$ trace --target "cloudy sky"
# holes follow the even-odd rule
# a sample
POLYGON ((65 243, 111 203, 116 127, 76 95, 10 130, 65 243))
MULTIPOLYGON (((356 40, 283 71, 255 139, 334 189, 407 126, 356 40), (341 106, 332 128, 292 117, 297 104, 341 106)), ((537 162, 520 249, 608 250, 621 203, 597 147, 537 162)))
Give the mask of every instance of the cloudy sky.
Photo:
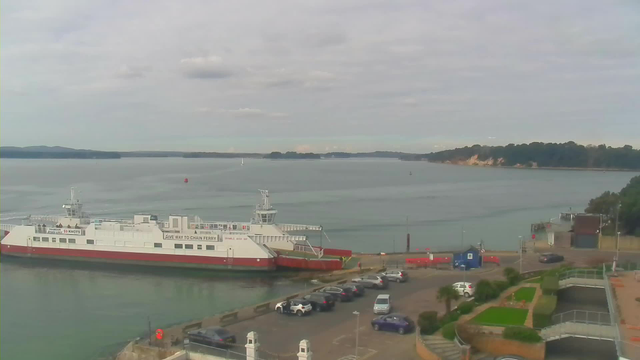
POLYGON ((588 0, 564 1, 383 1, 373 0, 237 1, 7 0, 2 2, 0 52, 1 75, 0 142, 4 145, 51 145, 110 150, 268 151, 393 150, 424 152, 460 145, 539 141, 571 141, 640 147, 640 2, 588 0))

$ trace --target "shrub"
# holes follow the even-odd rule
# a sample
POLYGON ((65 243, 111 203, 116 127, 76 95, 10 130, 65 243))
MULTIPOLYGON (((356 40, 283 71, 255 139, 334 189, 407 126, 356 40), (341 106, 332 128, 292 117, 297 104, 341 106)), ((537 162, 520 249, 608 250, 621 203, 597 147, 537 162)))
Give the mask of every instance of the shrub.
POLYGON ((457 321, 461 315, 457 312, 453 311, 442 316, 439 320, 439 322, 440 326, 444 326, 444 325, 457 321))
POLYGON ((498 295, 508 288, 510 287, 510 283, 506 281, 500 280, 496 280, 492 282, 492 285, 498 294, 498 295))
POLYGON ((458 312, 463 315, 466 314, 468 314, 472 312, 475 306, 474 302, 472 301, 465 301, 458 305, 457 308, 458 312))
POLYGON ((542 341, 542 339, 536 330, 530 328, 522 327, 506 327, 503 331, 503 338, 511 340, 514 340, 529 343, 537 343, 542 341))
POLYGON ((496 298, 499 294, 493 286, 491 282, 487 280, 481 280, 477 283, 475 292, 474 297, 478 302, 485 302, 496 298))
POLYGON ((551 318, 554 311, 556 307, 557 301, 557 297, 553 295, 544 295, 540 297, 533 310, 532 318, 533 322, 533 327, 538 328, 542 328, 551 325, 551 318))
POLYGON ((557 276, 553 276, 549 275, 551 276, 545 276, 542 281, 541 286, 542 291, 544 295, 555 295, 559 288, 559 281, 557 276))
POLYGON ((421 333, 426 335, 430 335, 436 332, 439 328, 438 318, 437 311, 426 311, 419 314, 418 320, 418 324, 421 333))
POLYGON ((447 339, 450 340, 454 340, 456 335, 456 331, 455 329, 456 323, 452 322, 447 324, 442 327, 442 336, 447 339))
POLYGON ((503 273, 508 282, 511 286, 515 285, 520 282, 521 278, 521 276, 519 272, 513 268, 509 267, 508 267, 503 270, 503 273))

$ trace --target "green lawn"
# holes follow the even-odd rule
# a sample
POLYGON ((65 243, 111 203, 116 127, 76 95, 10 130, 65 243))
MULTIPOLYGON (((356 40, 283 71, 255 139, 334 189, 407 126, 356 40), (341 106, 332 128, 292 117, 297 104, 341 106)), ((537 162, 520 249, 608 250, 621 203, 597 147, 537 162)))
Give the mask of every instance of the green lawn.
POLYGON ((473 322, 477 324, 491 326, 501 326, 524 325, 528 313, 528 309, 522 309, 502 307, 490 307, 472 319, 473 322))
POLYGON ((532 287, 523 287, 521 288, 515 292, 515 301, 519 302, 523 300, 527 302, 531 302, 532 301, 534 297, 536 292, 536 288, 532 287))

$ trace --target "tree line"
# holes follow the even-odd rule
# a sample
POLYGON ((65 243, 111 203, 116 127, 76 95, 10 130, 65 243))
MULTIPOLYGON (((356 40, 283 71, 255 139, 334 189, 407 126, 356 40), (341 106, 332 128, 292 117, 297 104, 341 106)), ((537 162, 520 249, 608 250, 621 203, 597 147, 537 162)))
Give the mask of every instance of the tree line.
POLYGON ((533 142, 529 144, 511 144, 504 146, 486 146, 476 145, 420 155, 408 155, 401 158, 405 160, 425 160, 433 162, 451 162, 464 161, 475 156, 481 161, 502 159, 501 166, 548 167, 583 168, 614 169, 640 169, 640 150, 633 149, 631 145, 615 148, 604 144, 598 145, 580 145, 571 141, 564 143, 551 143, 533 142))
POLYGON ((635 176, 629 182, 619 193, 607 191, 597 197, 590 200, 584 212, 594 214, 600 214, 603 216, 604 224, 602 232, 608 235, 615 235, 615 222, 617 214, 619 225, 618 231, 631 235, 640 236, 640 176, 635 176))

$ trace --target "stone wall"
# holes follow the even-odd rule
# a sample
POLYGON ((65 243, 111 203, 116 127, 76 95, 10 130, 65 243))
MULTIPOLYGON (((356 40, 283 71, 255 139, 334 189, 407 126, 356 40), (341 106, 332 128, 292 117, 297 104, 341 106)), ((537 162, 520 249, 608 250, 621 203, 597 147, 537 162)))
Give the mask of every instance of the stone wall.
MULTIPOLYGON (((640 251, 640 237, 628 236, 620 236, 620 240, 619 246, 620 250, 625 251, 640 251)), ((600 244, 599 248, 602 250, 616 250, 616 236, 600 236, 600 244)))
POLYGON ((482 335, 475 335, 471 342, 472 347, 482 352, 488 353, 496 356, 509 355, 517 355, 532 360, 545 360, 545 343, 530 344, 512 340, 505 339, 500 336, 482 335))

